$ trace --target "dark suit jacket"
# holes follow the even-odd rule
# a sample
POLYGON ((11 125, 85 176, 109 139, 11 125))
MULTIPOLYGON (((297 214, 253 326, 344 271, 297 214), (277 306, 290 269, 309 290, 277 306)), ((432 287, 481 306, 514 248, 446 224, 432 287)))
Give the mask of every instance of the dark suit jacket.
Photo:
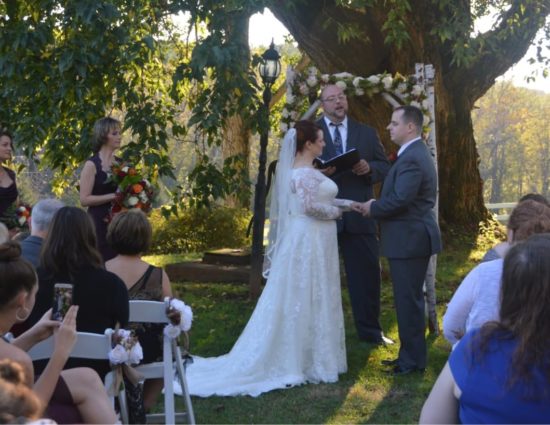
POLYGON ((381 193, 381 197, 371 205, 371 217, 377 219, 380 225, 381 235, 381 255, 390 258, 412 258, 429 256, 441 251, 441 241, 439 229, 433 210, 436 201, 437 187, 437 174, 432 159, 426 146, 423 141, 418 140, 407 147, 391 168, 384 182, 381 193))
MULTIPOLYGON (((375 129, 366 125, 359 123, 348 117, 348 128, 346 146, 347 151, 355 147, 358 151, 361 158, 367 161, 371 169, 369 175, 357 176, 349 170, 335 174, 331 177, 338 186, 338 198, 349 199, 360 202, 364 202, 374 197, 372 184, 382 181, 391 167, 375 129)), ((345 212, 342 220, 338 220, 338 231, 345 231, 351 233, 376 233, 376 226, 374 220, 367 218, 356 212, 345 212)), ((321 158, 325 160, 335 157, 336 153, 329 130, 323 117, 316 122, 323 130, 326 144, 321 158)))

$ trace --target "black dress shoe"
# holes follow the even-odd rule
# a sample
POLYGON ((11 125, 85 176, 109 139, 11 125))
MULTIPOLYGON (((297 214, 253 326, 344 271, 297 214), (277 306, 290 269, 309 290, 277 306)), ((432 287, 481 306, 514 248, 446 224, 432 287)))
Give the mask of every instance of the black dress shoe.
POLYGON ((382 360, 381 363, 382 365, 387 366, 396 366, 398 364, 398 360, 397 358, 395 359, 390 359, 382 360))
POLYGON ((418 373, 424 373, 425 369, 424 368, 410 367, 404 367, 397 365, 395 365, 391 370, 387 372, 389 375, 396 376, 401 376, 417 372, 418 373))

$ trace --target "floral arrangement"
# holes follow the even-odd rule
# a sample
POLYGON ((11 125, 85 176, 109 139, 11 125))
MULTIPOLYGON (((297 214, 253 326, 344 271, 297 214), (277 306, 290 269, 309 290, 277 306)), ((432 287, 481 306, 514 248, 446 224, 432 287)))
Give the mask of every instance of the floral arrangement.
POLYGON ((155 193, 152 184, 140 173, 136 167, 125 163, 120 163, 114 160, 111 168, 111 172, 108 181, 114 182, 117 186, 116 196, 112 205, 109 217, 109 222, 116 213, 134 208, 140 209, 146 213, 150 212, 155 193))
POLYGON ((25 204, 21 204, 17 206, 13 203, 4 213, 0 220, 5 224, 8 229, 12 229, 16 228, 20 230, 28 230, 29 226, 32 209, 29 205, 25 204))
POLYGON ((315 100, 323 86, 330 84, 338 85, 347 95, 363 96, 364 95, 371 96, 378 93, 389 93, 400 99, 403 103, 415 106, 421 109, 424 115, 424 125, 426 130, 432 119, 429 109, 428 97, 423 85, 418 84, 414 76, 404 76, 400 74, 391 75, 386 73, 371 76, 364 78, 345 72, 330 75, 321 73, 314 67, 310 67, 305 73, 296 73, 290 66, 287 70, 286 80, 287 84, 286 102, 282 111, 282 120, 280 128, 283 133, 292 127, 301 114, 306 111, 305 99, 315 100))
POLYGON ((143 351, 137 337, 132 330, 117 329, 112 336, 112 349, 108 354, 111 365, 123 365, 121 364, 130 365, 139 364, 143 357, 143 351))
POLYGON ((172 339, 177 338, 182 331, 186 332, 190 330, 192 324, 193 316, 192 309, 182 301, 175 298, 171 298, 166 313, 171 322, 164 329, 165 335, 172 339))

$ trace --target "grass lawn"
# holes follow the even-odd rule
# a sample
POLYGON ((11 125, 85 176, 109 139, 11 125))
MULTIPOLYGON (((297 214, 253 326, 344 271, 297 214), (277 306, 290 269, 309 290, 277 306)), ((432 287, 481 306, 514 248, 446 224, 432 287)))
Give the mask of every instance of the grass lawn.
MULTIPOLYGON (((429 361, 425 375, 414 374, 396 378, 386 375, 379 361, 397 356, 398 344, 386 347, 375 347, 359 342, 354 328, 347 289, 342 288, 345 319, 348 372, 341 376, 338 383, 332 384, 306 385, 289 389, 273 391, 256 398, 248 397, 216 397, 204 398, 192 397, 197 423, 413 423, 418 421, 420 410, 451 349, 443 337, 428 336, 429 361)), ((246 323, 256 303, 248 300, 248 287, 244 284, 227 284, 181 283, 175 282, 174 287, 179 297, 193 307, 194 321, 190 336, 192 353, 203 356, 214 356, 228 352, 246 323)), ((472 268, 491 242, 481 238, 474 242, 461 235, 453 235, 445 244, 445 250, 438 258, 437 286, 438 290, 438 312, 441 319, 446 303, 467 272, 472 268)), ((382 293, 382 324, 386 335, 397 341, 398 337, 391 287, 387 274, 383 272, 382 293)), ((182 259, 158 257, 148 259, 160 264, 165 264, 182 259)))

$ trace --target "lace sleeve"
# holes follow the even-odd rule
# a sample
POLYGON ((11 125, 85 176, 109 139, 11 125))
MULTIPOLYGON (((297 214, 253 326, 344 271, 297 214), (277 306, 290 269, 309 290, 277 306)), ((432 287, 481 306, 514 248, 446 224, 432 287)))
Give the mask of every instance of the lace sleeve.
POLYGON ((351 209, 351 204, 355 201, 346 199, 339 199, 337 198, 333 200, 333 205, 340 208, 343 211, 350 211, 351 209))
POLYGON ((339 218, 341 215, 341 210, 337 207, 331 204, 316 201, 320 185, 324 177, 313 170, 306 170, 294 178, 292 184, 292 188, 303 203, 304 207, 304 213, 308 216, 319 219, 325 219, 327 220, 339 218))

